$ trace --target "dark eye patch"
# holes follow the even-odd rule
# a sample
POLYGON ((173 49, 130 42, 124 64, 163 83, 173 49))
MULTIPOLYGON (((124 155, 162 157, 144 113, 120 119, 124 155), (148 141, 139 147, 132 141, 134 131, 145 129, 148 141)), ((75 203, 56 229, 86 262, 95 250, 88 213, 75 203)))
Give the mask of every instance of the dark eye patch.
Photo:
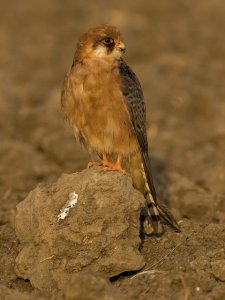
POLYGON ((104 43, 106 45, 114 44, 114 40, 113 39, 109 37, 105 37, 102 41, 102 43, 104 43))
POLYGON ((101 42, 108 50, 110 52, 114 49, 115 43, 113 38, 109 37, 106 37, 102 39, 101 42))
POLYGON ((114 49, 115 43, 114 39, 110 37, 106 36, 106 37, 100 39, 94 44, 94 48, 95 48, 100 44, 104 45, 107 49, 109 53, 110 52, 114 49))

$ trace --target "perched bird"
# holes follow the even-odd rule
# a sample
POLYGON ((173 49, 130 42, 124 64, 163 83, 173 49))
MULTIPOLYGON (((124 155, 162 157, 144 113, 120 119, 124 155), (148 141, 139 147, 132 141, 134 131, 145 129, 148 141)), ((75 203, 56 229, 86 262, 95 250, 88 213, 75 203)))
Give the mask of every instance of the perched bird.
POLYGON ((89 29, 80 39, 77 45, 72 66, 65 78, 61 101, 66 117, 70 123, 74 131, 76 139, 88 149, 98 154, 101 159, 101 163, 91 162, 89 166, 103 164, 105 170, 124 170, 131 175, 134 187, 142 192, 146 200, 146 207, 145 211, 142 215, 142 219, 147 220, 146 224, 151 224, 151 229, 148 234, 161 235, 163 232, 163 224, 166 224, 176 231, 180 231, 177 223, 167 207, 158 200, 153 182, 148 151, 148 145, 146 129, 146 112, 144 98, 141 86, 135 74, 122 58, 125 48, 121 34, 117 28, 109 25, 102 25, 98 27, 89 29))

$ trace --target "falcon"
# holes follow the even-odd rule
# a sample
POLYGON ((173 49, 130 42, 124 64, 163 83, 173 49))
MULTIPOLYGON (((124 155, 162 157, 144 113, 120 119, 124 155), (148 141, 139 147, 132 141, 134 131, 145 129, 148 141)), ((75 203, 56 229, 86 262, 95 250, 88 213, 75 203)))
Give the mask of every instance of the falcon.
POLYGON ((142 211, 141 218, 144 228, 146 234, 160 236, 164 231, 163 223, 167 225, 178 233, 180 230, 178 224, 167 207, 158 198, 154 187, 148 150, 148 144, 146 128, 146 110, 142 88, 136 75, 123 59, 125 47, 121 34, 115 26, 102 25, 90 29, 81 37, 77 45, 72 65, 65 78, 61 100, 65 115, 73 129, 76 139, 90 151, 98 154, 101 159, 101 162, 90 162, 89 166, 103 165, 105 171, 126 171, 132 178, 134 187, 142 193, 146 200, 146 206, 142 211))

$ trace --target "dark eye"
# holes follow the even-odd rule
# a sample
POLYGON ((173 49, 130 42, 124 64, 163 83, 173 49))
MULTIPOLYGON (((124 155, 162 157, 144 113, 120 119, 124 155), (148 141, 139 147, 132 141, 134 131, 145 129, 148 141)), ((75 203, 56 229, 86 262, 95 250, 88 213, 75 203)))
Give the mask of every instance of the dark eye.
POLYGON ((112 38, 108 37, 107 37, 103 39, 102 42, 107 45, 115 43, 114 42, 114 40, 112 38))

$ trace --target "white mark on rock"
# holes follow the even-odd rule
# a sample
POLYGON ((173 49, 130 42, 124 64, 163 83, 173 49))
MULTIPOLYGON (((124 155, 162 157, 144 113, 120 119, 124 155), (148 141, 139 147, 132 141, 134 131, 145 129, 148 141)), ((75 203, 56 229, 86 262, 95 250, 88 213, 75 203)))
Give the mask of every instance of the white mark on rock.
POLYGON ((65 219, 68 215, 71 208, 74 208, 78 200, 78 194, 74 192, 73 192, 69 194, 69 200, 66 202, 65 207, 64 205, 60 211, 60 214, 56 217, 58 217, 58 221, 61 220, 65 219))

